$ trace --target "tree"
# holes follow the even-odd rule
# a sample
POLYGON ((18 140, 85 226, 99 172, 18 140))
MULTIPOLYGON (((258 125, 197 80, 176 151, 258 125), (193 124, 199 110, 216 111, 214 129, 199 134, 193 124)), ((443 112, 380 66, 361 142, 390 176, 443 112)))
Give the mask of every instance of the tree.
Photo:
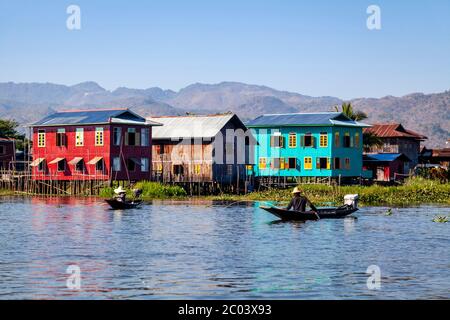
POLYGON ((19 127, 19 123, 14 120, 0 119, 0 137, 3 138, 9 138, 17 140, 16 143, 16 147, 19 149, 23 149, 27 142, 27 138, 26 140, 25 135, 20 133, 17 129, 19 127))
POLYGON ((344 102, 341 107, 341 110, 339 110, 339 106, 335 106, 335 110, 338 112, 341 112, 346 116, 351 119, 355 121, 360 121, 368 118, 367 114, 361 111, 355 111, 352 106, 351 103, 346 103, 344 102))
POLYGON ((381 147, 384 143, 382 139, 378 136, 372 132, 367 132, 363 133, 363 145, 365 150, 369 150, 370 148, 374 146, 381 147))

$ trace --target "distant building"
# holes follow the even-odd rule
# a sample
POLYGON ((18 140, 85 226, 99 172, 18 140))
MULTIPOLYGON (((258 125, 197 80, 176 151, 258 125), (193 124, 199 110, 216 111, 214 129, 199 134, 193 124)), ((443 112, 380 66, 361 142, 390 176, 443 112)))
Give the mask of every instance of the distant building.
POLYGON ((419 163, 419 158, 421 142, 427 139, 427 137, 419 133, 406 129, 400 123, 393 123, 389 124, 373 124, 372 127, 364 129, 364 133, 371 133, 381 138, 383 142, 383 146, 373 146, 365 150, 365 153, 369 155, 378 153, 383 154, 383 153, 392 154, 404 154, 410 161, 404 163, 404 171, 407 172, 419 163))
POLYGON ((364 169, 372 172, 372 179, 379 181, 393 181, 401 178, 405 175, 409 173, 409 164, 411 161, 408 157, 401 153, 396 154, 388 153, 378 153, 372 154, 364 155, 363 160, 364 169))
POLYGON ((164 125, 153 129, 153 150, 152 154, 153 172, 153 180, 165 182, 198 182, 234 185, 239 184, 248 178, 248 166, 252 161, 253 145, 254 139, 240 119, 234 114, 223 114, 219 115, 196 116, 198 115, 153 117, 147 119, 164 125))
POLYGON ((32 150, 33 160, 31 164, 34 180, 151 180, 151 159, 152 127, 160 124, 151 122, 127 109, 110 109, 105 110, 70 111, 58 112, 48 116, 32 125, 32 134, 33 146, 32 150))
POLYGON ((450 148, 436 149, 431 149, 423 148, 420 155, 420 162, 424 164, 437 164, 445 167, 450 168, 450 148))
POLYGON ((351 120, 343 114, 338 112, 325 112, 321 113, 275 114, 261 116, 246 124, 253 131, 258 143, 255 153, 256 171, 256 177, 278 177, 282 178, 315 177, 323 178, 334 177, 359 177, 363 175, 363 170, 362 156, 363 152, 362 129, 368 125, 351 120))
POLYGON ((0 138, 0 169, 4 170, 8 170, 12 169, 11 164, 15 161, 16 147, 15 141, 14 139, 4 138, 0 138))

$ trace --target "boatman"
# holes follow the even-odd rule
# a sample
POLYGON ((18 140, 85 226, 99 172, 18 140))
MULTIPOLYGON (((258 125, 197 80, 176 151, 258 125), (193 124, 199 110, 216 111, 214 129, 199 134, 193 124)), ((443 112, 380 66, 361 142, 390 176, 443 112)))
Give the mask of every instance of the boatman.
POLYGON ((116 195, 115 199, 121 202, 125 202, 126 200, 126 190, 121 187, 123 186, 120 186, 114 190, 114 192, 116 195))
POLYGON ((291 210, 292 209, 294 211, 305 212, 308 201, 305 197, 301 195, 301 190, 297 187, 295 187, 292 193, 294 195, 292 199, 287 208, 287 210, 291 210))

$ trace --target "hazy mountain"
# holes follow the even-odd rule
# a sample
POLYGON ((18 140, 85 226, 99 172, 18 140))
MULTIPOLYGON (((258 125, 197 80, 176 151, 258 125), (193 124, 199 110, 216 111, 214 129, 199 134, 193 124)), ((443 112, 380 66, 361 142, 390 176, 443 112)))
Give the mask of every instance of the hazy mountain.
MULTIPOLYGON (((327 111, 334 110, 334 106, 343 103, 341 99, 333 97, 313 97, 291 92, 276 90, 270 87, 233 82, 224 82, 217 84, 193 84, 177 92, 156 87, 145 89, 136 89, 121 87, 113 91, 106 90, 94 82, 86 82, 71 86, 67 86, 48 83, 0 83, 0 117, 13 118, 25 125, 33 122, 55 110, 78 108, 128 107, 144 115, 182 115, 188 112, 199 114, 233 111, 246 121, 264 113, 281 113, 327 111)), ((432 94, 415 93, 402 97, 389 96, 378 99, 368 98, 354 99, 352 102, 357 109, 364 111, 371 117, 366 122, 400 122, 410 129, 429 136, 426 146, 441 146, 448 139, 450 130, 450 90, 442 93, 432 94)))

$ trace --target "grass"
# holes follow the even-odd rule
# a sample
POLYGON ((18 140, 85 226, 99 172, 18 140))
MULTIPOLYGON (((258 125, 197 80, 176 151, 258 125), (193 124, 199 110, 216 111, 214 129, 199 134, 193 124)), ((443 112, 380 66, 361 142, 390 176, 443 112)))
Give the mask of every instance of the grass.
MULTIPOLYGON (((142 199, 146 200, 159 199, 167 199, 172 198, 179 199, 186 198, 187 194, 185 190, 178 186, 163 185, 163 184, 152 182, 139 182, 132 188, 138 189, 142 189, 142 199)), ((110 198, 114 196, 114 191, 115 187, 109 187, 107 188, 103 188, 100 193, 100 196, 106 198, 110 198)), ((133 197, 132 191, 128 189, 127 197, 133 197)))
MULTIPOLYGON (((333 187, 325 185, 302 185, 300 186, 306 196, 314 203, 318 205, 329 204, 342 204, 345 194, 359 194, 361 205, 396 205, 401 206, 411 204, 450 204, 450 184, 443 184, 436 181, 419 178, 415 178, 407 181, 404 185, 394 186, 381 186, 377 185, 367 186, 349 186, 333 187)), ((272 189, 267 191, 253 193, 243 196, 224 195, 215 197, 209 197, 213 200, 224 200, 243 201, 247 200, 264 201, 284 202, 289 200, 292 196, 289 190, 272 189)))

